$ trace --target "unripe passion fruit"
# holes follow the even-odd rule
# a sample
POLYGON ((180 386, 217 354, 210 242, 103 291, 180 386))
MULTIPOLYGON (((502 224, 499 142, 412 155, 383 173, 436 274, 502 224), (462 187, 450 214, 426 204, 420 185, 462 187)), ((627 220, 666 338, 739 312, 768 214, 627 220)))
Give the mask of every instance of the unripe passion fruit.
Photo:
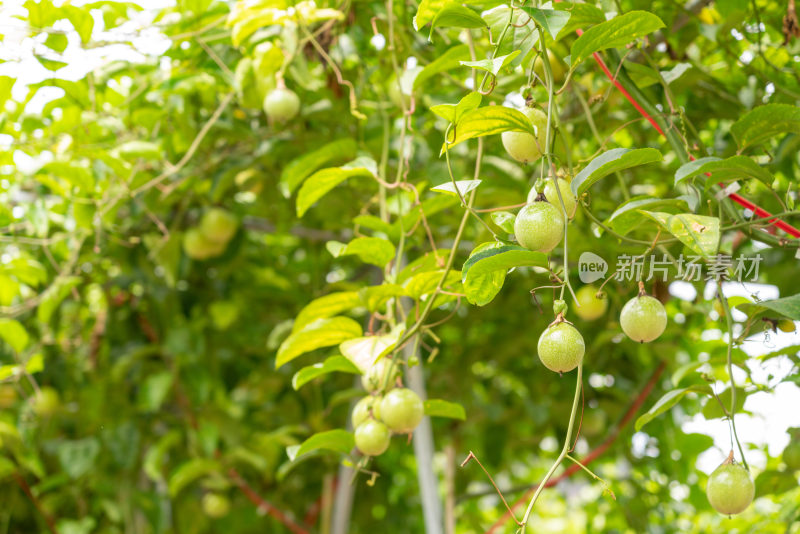
POLYGON ((223 495, 212 493, 207 493, 202 500, 202 507, 205 514, 210 518, 217 519, 224 517, 230 512, 230 502, 228 498, 223 495))
POLYGON ((35 393, 32 403, 34 413, 39 416, 48 416, 54 414, 58 409, 60 405, 60 397, 57 391, 50 387, 45 386, 35 393))
POLYGON ((354 408, 351 417, 353 428, 356 428, 371 417, 380 420, 380 405, 381 397, 379 397, 368 395, 359 400, 359 401, 354 408))
POLYGON ((399 375, 399 368, 393 364, 393 361, 387 358, 383 358, 373 365, 362 377, 362 386, 370 393, 375 393, 386 390, 391 389, 399 375), (392 374, 389 376, 390 369, 392 374))
POLYGON ((300 107, 300 101, 297 95, 289 89, 279 87, 270 92, 265 98, 264 103, 264 110, 270 120, 280 122, 285 122, 295 117, 299 111, 300 107))
POLYGON ((186 231, 183 237, 183 246, 184 250, 189 257, 196 260, 204 260, 218 256, 224 251, 226 244, 214 242, 206 238, 202 231, 198 228, 193 228, 186 231))
MULTIPOLYGON (((564 64, 562 62, 549 48, 547 53, 554 81, 557 83, 563 82, 565 74, 564 64)), ((534 71, 542 80, 546 80, 543 60, 541 55, 538 55, 534 63, 534 71)))
POLYGON ((357 427, 355 431, 355 445, 362 454, 369 456, 377 456, 385 452, 389 445, 391 435, 389 430, 386 425, 381 422, 374 420, 367 420, 357 427))
POLYGON ((517 240, 521 245, 531 250, 548 253, 560 242, 564 231, 564 220, 559 209, 545 201, 538 201, 527 205, 520 210, 516 217, 514 225, 514 233, 517 240))
POLYGON ((547 180, 544 190, 544 194, 546 199, 561 212, 561 202, 563 200, 568 219, 573 219, 577 209, 577 200, 571 189, 570 183, 563 179, 557 178, 558 186, 561 193, 561 200, 559 198, 558 193, 551 179, 547 180))
POLYGON ((786 463, 788 469, 794 471, 800 470, 800 443, 796 442, 791 442, 784 450, 782 455, 784 463, 786 463))
POLYGON ((423 403, 419 396, 411 390, 406 388, 398 388, 387 393, 381 402, 380 412, 383 422, 393 431, 399 433, 410 433, 415 429, 422 419, 424 414, 424 408, 423 403))
POLYGON ((516 160, 525 163, 532 162, 538 160, 542 153, 546 139, 547 115, 538 109, 537 108, 526 108, 520 111, 530 120, 536 135, 535 137, 529 133, 525 132, 511 131, 503 132, 501 136, 502 144, 510 156, 516 160))
POLYGON ((713 508, 720 513, 728 515, 737 514, 746 509, 753 500, 755 491, 754 484, 747 470, 739 464, 727 463, 721 465, 710 475, 706 490, 708 499, 713 508))
POLYGON ((561 373, 570 371, 578 366, 584 356, 585 346, 583 338, 579 331, 567 322, 558 322, 549 326, 540 336, 537 347, 539 358, 546 367, 552 371, 561 373))
POLYGON ((579 306, 574 307, 574 312, 582 319, 589 321, 597 319, 601 317, 606 313, 608 306, 608 302, 606 298, 600 299, 596 297, 597 291, 594 286, 589 285, 581 287, 576 293, 576 296, 579 306))
POLYGON ((232 214, 220 208, 213 208, 204 214, 200 222, 200 229, 206 239, 215 243, 227 243, 235 233, 238 226, 238 221, 232 214))
POLYGON ((621 326, 626 335, 633 340, 639 342, 648 342, 657 338, 664 332, 667 322, 667 315, 663 305, 656 298, 646 295, 642 295, 633 298, 626 303, 621 312, 620 319, 621 326))

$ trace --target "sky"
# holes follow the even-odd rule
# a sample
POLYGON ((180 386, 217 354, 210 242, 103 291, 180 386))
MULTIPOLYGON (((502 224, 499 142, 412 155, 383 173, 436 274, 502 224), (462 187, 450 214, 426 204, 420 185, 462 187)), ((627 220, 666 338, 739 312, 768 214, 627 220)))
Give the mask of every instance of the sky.
MULTIPOLYGON (((79 37, 67 21, 59 21, 55 28, 67 32, 68 45, 61 59, 69 64, 55 73, 57 77, 70 80, 80 79, 88 72, 111 61, 122 60, 137 62, 161 55, 171 43, 152 23, 155 7, 163 7, 165 2, 158 0, 138 1, 144 9, 122 26, 105 32, 101 16, 96 16, 93 39, 111 41, 130 40, 131 45, 117 44, 87 50, 81 47, 79 37)), ((743 441, 759 446, 767 445, 771 456, 778 456, 788 442, 787 428, 800 426, 800 410, 790 410, 787 406, 800 406, 800 386, 790 383, 776 385, 773 392, 758 392, 748 396, 743 409, 750 414, 740 414, 736 418, 738 432, 743 441)), ((29 84, 37 83, 54 75, 35 60, 34 53, 55 58, 49 49, 43 46, 44 36, 28 37, 26 24, 15 16, 25 15, 22 0, 4 0, 0 5, 0 31, 3 35, 3 45, 0 49, 0 74, 17 78, 12 97, 18 100, 24 98, 29 84)), ((699 456, 697 468, 708 474, 724 459, 730 447, 728 424, 723 420, 706 421, 700 413, 694 416, 683 416, 682 430, 710 435, 716 446, 699 456)), ((763 364, 754 358, 747 362, 756 383, 775 385, 793 370, 792 362, 784 356, 763 364)), ((800 344, 800 321, 795 333, 770 333, 768 341, 763 332, 751 336, 741 348, 753 356, 764 354, 764 347, 778 348, 800 344)), ((781 297, 775 287, 753 284, 726 283, 722 289, 727 297, 736 295, 747 296, 756 290, 763 300, 781 297)), ((48 101, 63 95, 59 88, 45 88, 40 90, 27 107, 28 113, 37 113, 48 101)), ((674 282, 669 289, 675 298, 693 300, 697 291, 688 283, 674 282)), ((43 162, 23 155, 15 155, 15 162, 21 170, 33 170, 43 162)), ((645 452, 648 439, 646 431, 637 433, 632 438, 632 448, 645 452)), ((765 467, 766 457, 758 451, 748 451, 744 443, 750 464, 760 468, 765 467)), ((735 367, 734 377, 738 384, 743 383, 746 373, 735 367)), ((11 137, 0 135, 0 150, 11 145, 11 137)), ((715 287, 711 283, 703 292, 707 299, 713 298, 715 287)), ((707 339, 718 339, 723 333, 711 330, 705 333, 707 339)), ((716 383, 716 391, 725 390, 726 384, 716 383)), ((645 410, 658 399, 650 398, 645 410)), ((162 68, 169 69, 169 62, 162 62, 162 68)), ((673 416, 670 412, 661 417, 673 416)))

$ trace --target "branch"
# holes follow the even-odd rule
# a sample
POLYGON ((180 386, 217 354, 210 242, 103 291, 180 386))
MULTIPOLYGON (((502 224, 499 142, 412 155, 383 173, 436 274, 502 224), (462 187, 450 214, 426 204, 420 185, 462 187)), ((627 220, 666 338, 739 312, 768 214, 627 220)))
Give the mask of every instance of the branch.
POLYGON ((44 519, 49 529, 52 534, 59 534, 54 520, 42 507, 38 499, 32 492, 30 487, 24 479, 19 473, 14 473, 13 476, 16 482, 44 519))
POLYGON ((279 509, 261 497, 241 476, 236 469, 230 467, 228 474, 231 480, 252 503, 257 506, 258 511, 270 515, 280 522, 294 534, 310 534, 309 531, 300 526, 279 509))
MULTIPOLYGON (((584 458, 581 463, 586 466, 599 457, 613 444, 626 425, 632 420, 647 398, 665 369, 666 361, 662 361, 650 377, 634 401, 617 424, 613 432, 595 449, 584 458)), ((552 487, 582 469, 577 465, 573 464, 560 475, 546 482, 544 488, 552 487)), ((485 534, 498 533, 510 516, 507 511, 485 534)), ((529 490, 512 505, 512 510, 523 504, 537 490, 538 485, 529 490)))

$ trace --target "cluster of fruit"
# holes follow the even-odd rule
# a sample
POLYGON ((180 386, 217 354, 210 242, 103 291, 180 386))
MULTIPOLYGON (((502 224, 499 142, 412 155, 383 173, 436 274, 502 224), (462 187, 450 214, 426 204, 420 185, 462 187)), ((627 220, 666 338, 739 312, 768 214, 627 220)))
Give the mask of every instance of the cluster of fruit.
POLYGON ((220 256, 226 249, 229 242, 236 232, 238 225, 238 220, 230 213, 220 208, 212 208, 203 215, 198 226, 187 230, 183 237, 183 249, 190 258, 198 260, 205 260, 220 256))
POLYGON ((360 400, 354 407, 351 418, 355 434, 355 443, 358 450, 366 456, 377 456, 386 451, 389 446, 392 433, 401 434, 411 434, 423 418, 424 406, 419 396, 412 390, 402 387, 394 387, 399 383, 400 374, 396 363, 388 358, 384 358, 373 365, 362 377, 362 384, 369 394, 360 400))
MULTIPOLYGON (((561 242, 567 222, 575 215, 577 200, 566 180, 558 178, 554 184, 552 180, 531 190, 526 204, 516 216, 514 227, 515 236, 520 245, 534 251, 549 253, 561 242)), ((550 370, 561 373, 573 370, 582 362, 585 350, 584 340, 580 332, 564 318, 566 303, 558 300, 554 307, 556 318, 539 337, 537 349, 540 360, 550 370)), ((713 472, 709 479, 706 492, 710 503, 719 513, 736 514, 747 508, 754 498, 754 484, 748 470, 734 462, 732 452, 728 459, 713 472)), ((664 332, 667 322, 667 314, 661 302, 645 293, 643 285, 640 281, 638 295, 624 305, 620 314, 620 324, 623 331, 630 339, 641 343, 653 341, 664 332)), ((539 109, 527 108, 523 112, 530 121, 536 136, 526 132, 506 132, 502 134, 502 142, 509 155, 516 160, 525 163, 533 162, 541 157, 548 117, 539 109)), ((588 320, 599 318, 607 311, 606 301, 597 298, 596 291, 590 286, 584 286, 576 295, 578 302, 577 315, 588 320)))

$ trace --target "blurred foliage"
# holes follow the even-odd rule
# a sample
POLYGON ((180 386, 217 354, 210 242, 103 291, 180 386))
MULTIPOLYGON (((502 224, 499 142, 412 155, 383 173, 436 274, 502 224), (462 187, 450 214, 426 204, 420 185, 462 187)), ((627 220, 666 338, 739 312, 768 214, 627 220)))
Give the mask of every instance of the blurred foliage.
MULTIPOLYGON (((467 418, 433 418, 440 493, 454 499, 456 532, 485 532, 503 513, 502 504, 475 463, 456 467, 472 450, 513 502, 546 473, 566 432, 575 382, 545 370, 536 357, 536 338, 551 320, 552 290, 532 288, 551 285, 546 270, 511 263, 480 278, 477 288, 497 296, 483 307, 468 305, 459 271, 472 250, 486 242, 514 243, 501 218, 465 216, 460 197, 430 189, 455 180, 481 179, 473 194, 477 210, 521 205, 540 173, 540 164, 520 165, 506 155, 499 134, 468 140, 440 153, 453 108, 477 86, 485 90, 479 111, 531 101, 546 112, 548 94, 535 24, 548 23, 546 43, 558 87, 554 157, 561 175, 570 178, 607 150, 653 148, 664 157, 624 166, 588 187, 568 234, 570 279, 578 290, 578 256, 587 250, 611 259, 643 253, 658 236, 679 238, 659 245, 656 254, 694 253, 690 237, 635 210, 613 225, 609 218, 628 198, 641 196, 646 211, 712 218, 723 228, 710 245, 728 254, 763 257, 758 282, 775 285, 783 298, 797 293, 797 244, 765 229, 740 208, 708 191, 702 171, 673 186, 687 155, 725 159, 727 181, 742 178, 742 195, 796 225, 800 85, 798 21, 782 2, 736 0, 679 2, 665 0, 554 4, 572 15, 562 31, 553 28, 559 17, 487 0, 466 2, 188 1, 150 11, 130 2, 100 1, 78 5, 29 0, 9 10, 17 22, 2 28, 6 76, 0 76, 0 238, 4 246, 0 264, 0 523, 4 532, 117 533, 289 532, 287 522, 309 532, 326 532, 324 488, 329 487, 344 455, 318 449, 291 462, 286 450, 321 432, 346 428, 351 401, 362 395, 346 362, 330 362, 335 371, 293 388, 295 372, 336 355, 339 342, 366 334, 388 335, 390 351, 429 303, 431 313, 412 347, 424 368, 428 397, 462 405, 467 418), (638 9, 652 14, 622 40, 633 44, 599 52, 653 110, 672 142, 657 135, 590 58, 569 68, 565 58, 576 51, 577 30, 638 9), (267 94, 285 84, 301 101, 299 116, 282 123, 267 119, 261 106, 267 94), (300 311, 312 300, 333 293, 352 300, 339 309, 300 311), (204 220, 214 207, 234 217, 233 235, 204 220), (457 234, 460 238, 445 293, 434 292, 457 234), (277 369, 275 358, 290 336, 299 344, 277 369), (335 315, 348 320, 322 325, 314 320, 335 315), (481 60, 518 51, 498 63, 481 60), (474 71, 459 61, 480 61, 474 71), (442 473, 457 470, 449 485, 442 473)), ((651 288, 669 312, 666 333, 643 346, 622 337, 617 318, 622 305, 637 293, 635 283, 612 280, 605 287, 609 311, 595 322, 572 318, 588 345, 578 458, 613 438, 591 468, 611 485, 617 501, 602 496, 603 486, 580 473, 542 494, 529 524, 537 532, 800 532, 798 476, 756 436, 740 435, 757 485, 757 501, 733 520, 716 514, 707 501, 697 456, 711 449, 720 462, 727 455, 708 436, 683 432, 682 424, 700 413, 713 425, 727 426, 705 379, 727 382, 724 310, 694 281, 697 298, 675 298, 662 283, 651 288), (662 361, 666 367, 638 415, 671 390, 696 386, 632 437, 635 418, 618 424, 662 361)), ((423 533, 414 449, 397 436, 388 451, 368 465, 379 477, 357 476, 350 532, 423 533)), ((768 329, 783 317, 800 320, 795 302, 778 309, 756 305, 757 296, 737 301, 735 362, 745 373, 738 400, 799 381, 796 333, 768 329), (790 349, 773 350, 757 336, 763 329, 790 349), (768 379, 755 379, 753 369, 770 369, 768 379)), ((549 257, 556 272, 564 262, 561 245, 549 257)), ((475 120, 479 137, 488 123, 475 120)))

